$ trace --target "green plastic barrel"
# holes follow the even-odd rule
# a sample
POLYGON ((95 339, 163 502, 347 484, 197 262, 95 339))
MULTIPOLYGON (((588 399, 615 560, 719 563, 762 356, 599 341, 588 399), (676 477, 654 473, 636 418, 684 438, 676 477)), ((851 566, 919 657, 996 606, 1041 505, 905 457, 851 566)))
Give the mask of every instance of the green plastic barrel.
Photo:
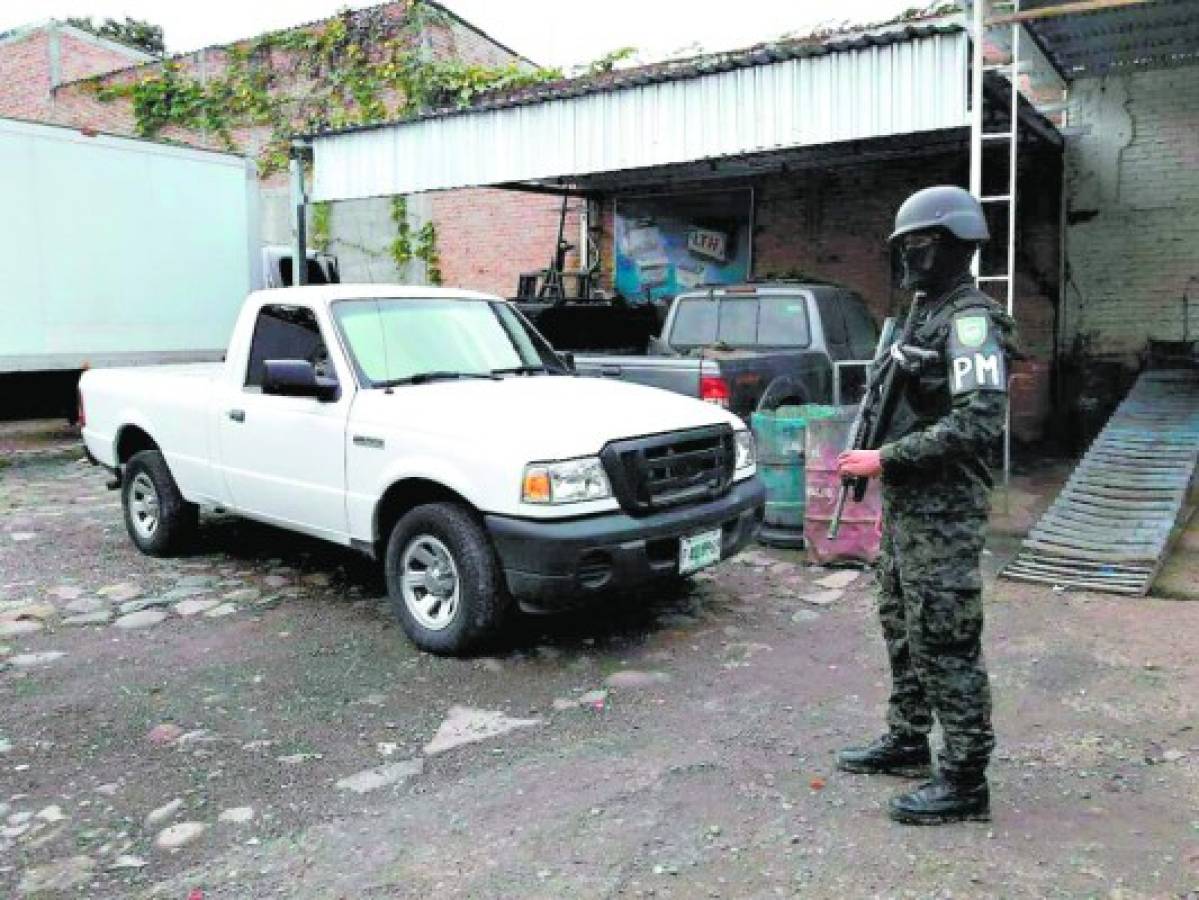
POLYGON ((805 479, 805 435, 807 422, 813 419, 826 418, 834 413, 835 407, 804 405, 783 407, 752 413, 750 424, 757 444, 759 474, 766 486, 767 500, 763 525, 759 533, 759 540, 768 545, 793 548, 802 547, 806 496, 805 479))
POLYGON ((806 423, 799 406, 784 406, 776 409, 759 411, 752 414, 750 423, 757 445, 758 472, 766 487, 767 500, 763 524, 758 539, 765 544, 784 547, 803 547, 802 531, 805 502, 804 454, 806 423))

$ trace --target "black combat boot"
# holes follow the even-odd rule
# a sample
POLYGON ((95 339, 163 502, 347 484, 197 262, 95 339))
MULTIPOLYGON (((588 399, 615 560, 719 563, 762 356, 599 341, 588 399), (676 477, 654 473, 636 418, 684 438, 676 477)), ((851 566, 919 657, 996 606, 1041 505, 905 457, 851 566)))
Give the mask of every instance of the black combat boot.
POLYGON ((901 735, 889 733, 866 747, 848 748, 838 753, 837 768, 846 772, 861 774, 888 774, 915 777, 926 777, 930 772, 931 756, 927 737, 922 735, 901 735))
POLYGON ((938 776, 910 793, 893 798, 889 805, 889 815, 895 821, 906 824, 925 825, 943 824, 962 821, 990 821, 989 791, 986 779, 981 776, 949 779, 942 776, 938 776))

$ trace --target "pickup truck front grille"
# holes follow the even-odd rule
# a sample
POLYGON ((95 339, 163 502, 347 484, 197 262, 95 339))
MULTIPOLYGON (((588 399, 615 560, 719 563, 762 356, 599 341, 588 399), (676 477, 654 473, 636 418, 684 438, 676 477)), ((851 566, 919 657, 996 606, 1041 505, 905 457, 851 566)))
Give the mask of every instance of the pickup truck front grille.
POLYGON ((690 503, 715 499, 728 491, 732 483, 735 463, 735 449, 732 429, 726 425, 703 428, 614 442, 605 447, 601 456, 617 499, 626 511, 635 515, 642 515, 690 503))

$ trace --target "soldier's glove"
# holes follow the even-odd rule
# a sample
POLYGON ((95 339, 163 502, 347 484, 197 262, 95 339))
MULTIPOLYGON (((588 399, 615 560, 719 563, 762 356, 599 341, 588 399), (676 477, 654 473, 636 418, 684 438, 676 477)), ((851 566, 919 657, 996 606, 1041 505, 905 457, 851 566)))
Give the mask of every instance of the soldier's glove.
POLYGON ((936 351, 908 345, 893 344, 890 350, 891 359, 908 375, 917 375, 940 359, 940 354, 936 351))

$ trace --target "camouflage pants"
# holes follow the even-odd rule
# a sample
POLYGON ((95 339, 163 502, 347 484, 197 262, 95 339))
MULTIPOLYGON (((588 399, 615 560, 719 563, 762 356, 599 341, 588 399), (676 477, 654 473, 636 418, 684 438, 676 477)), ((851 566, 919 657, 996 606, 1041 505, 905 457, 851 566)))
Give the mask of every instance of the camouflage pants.
POLYGON ((981 648, 983 621, 980 564, 986 519, 985 512, 934 514, 911 509, 886 497, 884 492, 884 525, 878 566, 878 610, 890 660, 892 684, 888 715, 889 729, 898 734, 929 734, 935 713, 944 733, 945 745, 940 757, 940 771, 949 778, 982 775, 995 743, 991 723, 991 693, 981 648))

